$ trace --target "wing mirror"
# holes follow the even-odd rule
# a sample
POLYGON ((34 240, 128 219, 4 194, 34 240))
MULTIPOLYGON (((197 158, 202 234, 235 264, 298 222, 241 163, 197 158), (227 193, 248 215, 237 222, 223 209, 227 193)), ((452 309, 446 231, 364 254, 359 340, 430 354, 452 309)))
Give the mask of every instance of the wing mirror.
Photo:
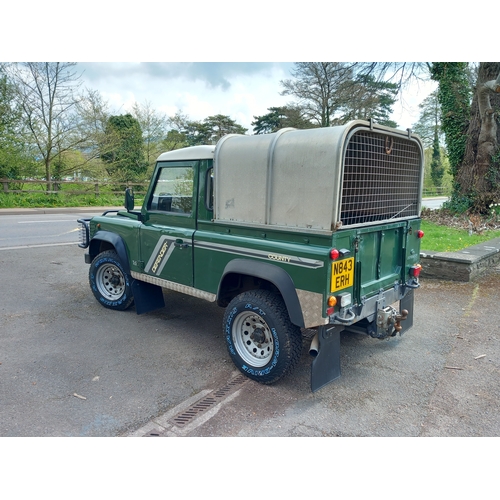
POLYGON ((129 212, 133 211, 135 206, 134 195, 132 188, 126 188, 125 195, 125 209, 129 212))

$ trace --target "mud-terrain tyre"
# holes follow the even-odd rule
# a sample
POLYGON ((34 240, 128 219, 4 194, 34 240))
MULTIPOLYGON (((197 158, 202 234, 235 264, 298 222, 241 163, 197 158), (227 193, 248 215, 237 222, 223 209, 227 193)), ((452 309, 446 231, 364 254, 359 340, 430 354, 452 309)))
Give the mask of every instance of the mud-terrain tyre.
POLYGON ((302 352, 302 340, 300 328, 291 323, 286 307, 280 295, 264 290, 250 290, 235 297, 226 308, 223 321, 223 329, 229 354, 232 360, 239 370, 250 378, 264 384, 270 384, 275 382, 292 371, 298 362, 302 352))
POLYGON ((98 301, 106 308, 122 311, 128 309, 134 302, 131 286, 131 277, 125 272, 122 264, 117 254, 114 250, 109 250, 101 253, 95 257, 90 266, 89 273, 89 281, 92 292, 98 301))

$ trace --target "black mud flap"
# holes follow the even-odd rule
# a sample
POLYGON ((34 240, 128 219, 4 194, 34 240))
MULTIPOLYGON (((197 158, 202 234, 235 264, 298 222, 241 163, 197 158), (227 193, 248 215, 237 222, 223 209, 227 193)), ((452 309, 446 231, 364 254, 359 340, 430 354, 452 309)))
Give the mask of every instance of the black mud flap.
POLYGON ((317 354, 314 359, 311 366, 311 390, 314 392, 340 377, 341 373, 340 364, 340 334, 345 328, 341 325, 327 326, 319 326, 317 337, 318 341, 317 354))
POLYGON ((132 292, 134 296, 134 300, 137 314, 143 314, 164 307, 165 305, 162 288, 156 285, 134 279, 132 281, 132 292))
POLYGON ((399 332, 401 336, 405 331, 410 329, 413 325, 414 298, 414 290, 410 290, 405 296, 404 298, 400 300, 400 312, 405 308, 408 312, 407 318, 401 322, 402 330, 399 332))

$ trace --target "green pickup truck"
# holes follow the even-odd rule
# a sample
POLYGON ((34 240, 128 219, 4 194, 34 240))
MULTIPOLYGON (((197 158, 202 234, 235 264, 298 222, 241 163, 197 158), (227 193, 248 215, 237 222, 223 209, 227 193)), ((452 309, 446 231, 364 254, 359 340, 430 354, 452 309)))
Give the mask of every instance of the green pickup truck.
POLYGON ((256 381, 269 385, 290 372, 301 356, 303 342, 302 329, 316 329, 311 345, 311 388, 314 392, 340 376, 340 332, 345 331, 362 332, 380 340, 403 333, 413 325, 414 290, 419 287, 420 214, 423 176, 423 150, 421 142, 410 130, 402 131, 363 121, 354 121, 344 126, 303 130, 288 128, 266 135, 226 135, 215 145, 178 149, 160 155, 141 210, 134 210, 133 193, 126 191, 125 210, 108 212, 90 219, 80 219, 80 247, 89 249, 84 261, 90 265, 89 276, 91 290, 103 307, 122 311, 134 305, 139 315, 165 306, 163 288, 215 302, 224 309, 223 331, 229 355, 240 371, 256 381))

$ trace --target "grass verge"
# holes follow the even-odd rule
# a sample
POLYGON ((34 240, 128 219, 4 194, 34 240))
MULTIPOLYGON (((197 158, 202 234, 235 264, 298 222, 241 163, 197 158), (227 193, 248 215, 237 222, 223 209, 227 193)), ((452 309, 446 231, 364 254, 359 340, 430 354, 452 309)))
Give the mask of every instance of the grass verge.
POLYGON ((422 222, 421 227, 425 235, 421 243, 421 248, 425 250, 439 252, 454 252, 476 244, 482 243, 492 239, 500 237, 500 230, 484 230, 481 234, 473 233, 469 236, 469 231, 436 224, 424 219, 422 222))
POLYGON ((55 194, 35 193, 0 193, 0 208, 44 208, 67 207, 104 206, 122 206, 124 202, 124 195, 103 194, 96 197, 94 194, 84 195, 66 195, 62 193, 55 194))

